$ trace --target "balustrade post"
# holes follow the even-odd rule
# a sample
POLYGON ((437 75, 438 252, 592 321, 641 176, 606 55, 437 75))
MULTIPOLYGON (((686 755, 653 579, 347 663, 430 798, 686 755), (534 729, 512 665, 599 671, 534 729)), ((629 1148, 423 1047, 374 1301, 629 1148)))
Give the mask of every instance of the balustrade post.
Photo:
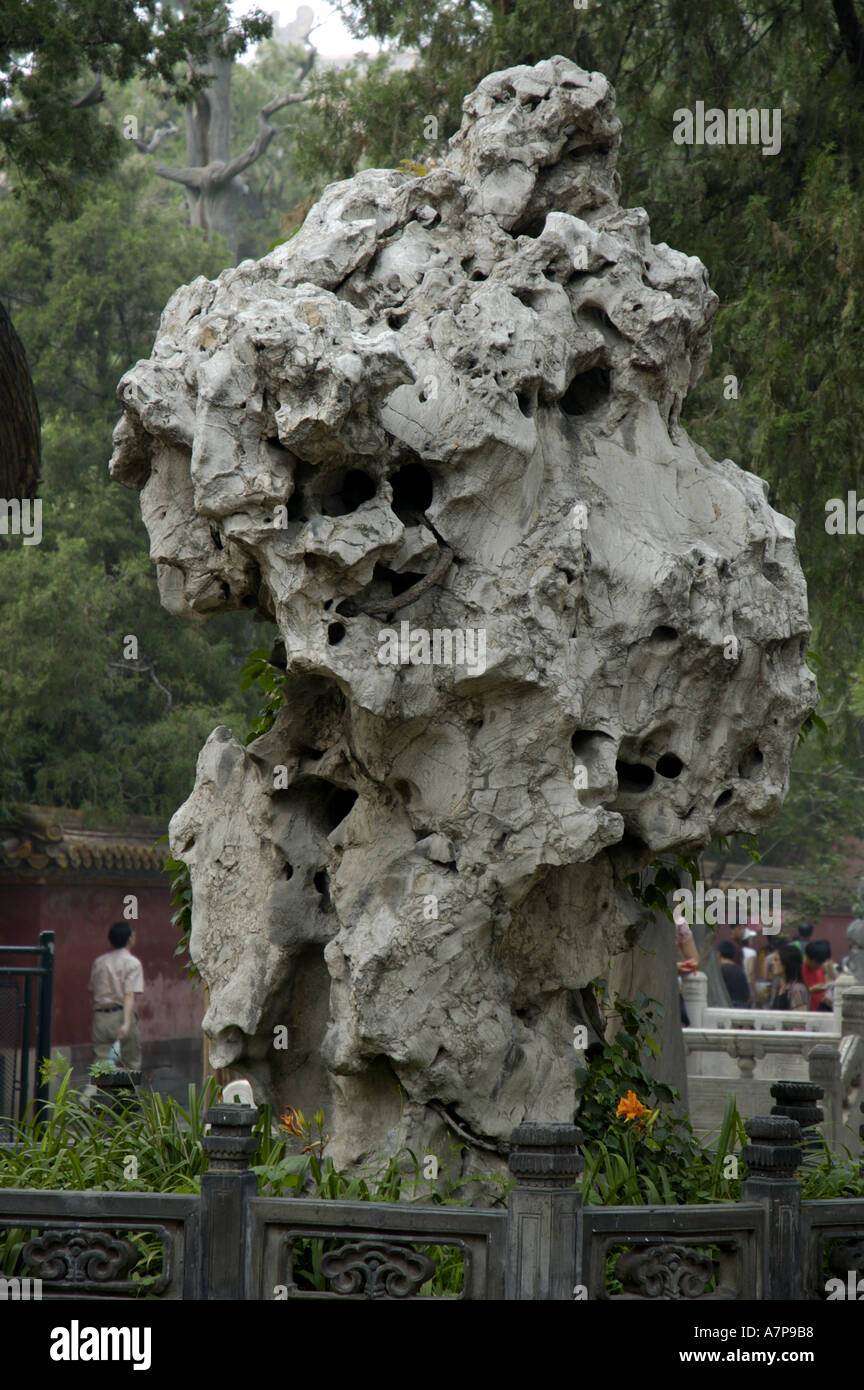
MULTIPOLYGON (((771 1111, 772 1115, 784 1116, 797 1121, 801 1129, 804 1151, 819 1152, 822 1148, 821 1136, 814 1132, 814 1128, 825 1120, 824 1111, 818 1103, 824 1096, 823 1086, 814 1080, 806 1082, 779 1080, 771 1086, 771 1093, 776 1102, 771 1111)), ((809 1070, 813 1076, 812 1063, 809 1070)))
POLYGON ((680 982, 681 992, 683 996, 691 1028, 703 1028, 705 1011, 708 1004, 708 980, 706 975, 699 970, 682 976, 680 982))
POLYGON ((209 1170, 202 1175, 200 1212, 201 1272, 200 1297, 205 1300, 242 1300, 246 1298, 248 1201, 257 1194, 257 1178, 249 1169, 250 1160, 257 1147, 257 1141, 252 1132, 259 1115, 256 1107, 242 1104, 219 1104, 208 1109, 204 1115, 211 1131, 203 1137, 203 1146, 209 1161, 209 1170))
POLYGON ((585 1163, 577 1148, 583 1137, 579 1128, 569 1123, 524 1124, 512 1130, 509 1169, 518 1182, 508 1198, 505 1294, 506 1300, 571 1301, 579 1282, 582 1194, 573 1186, 585 1163))
POLYGON ((742 1185, 742 1201, 760 1202, 766 1209, 765 1237, 761 1249, 762 1299, 769 1301, 801 1301, 803 1297, 802 1267, 801 1192, 794 1175, 802 1163, 801 1130, 797 1121, 786 1116, 774 1115, 768 1117, 757 1117, 745 1122, 745 1130, 751 1142, 742 1149, 742 1159, 749 1165, 749 1175, 742 1185))
POLYGON ((818 1044, 811 1049, 808 1058, 808 1069, 810 1081, 815 1084, 822 1094, 817 1099, 824 1097, 823 1106, 824 1117, 830 1127, 829 1134, 832 1138, 836 1138, 837 1129, 843 1122, 843 1105, 840 1056, 837 1044, 828 1042, 818 1044))

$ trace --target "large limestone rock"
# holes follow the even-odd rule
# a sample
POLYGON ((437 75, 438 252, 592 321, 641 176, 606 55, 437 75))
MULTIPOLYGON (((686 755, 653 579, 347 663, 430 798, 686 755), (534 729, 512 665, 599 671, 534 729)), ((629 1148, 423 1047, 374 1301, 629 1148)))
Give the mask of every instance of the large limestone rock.
POLYGON ((490 75, 468 99, 447 160, 424 177, 380 169, 328 187, 297 235, 265 257, 179 289, 164 312, 152 356, 124 376, 112 476, 139 491, 164 605, 197 620, 223 609, 252 607, 278 624, 287 701, 270 732, 245 748, 228 728, 215 729, 200 755, 194 792, 171 821, 171 850, 190 865, 194 896, 191 951, 210 990, 211 1061, 252 1076, 259 1099, 325 1107, 338 1162, 408 1140, 418 1152, 441 1147, 448 1131, 475 1138, 487 1170, 513 1125, 523 1120, 570 1120, 578 1099, 573 1024, 598 1022, 587 985, 637 938, 642 918, 621 879, 660 852, 700 849, 714 834, 760 830, 782 803, 798 727, 814 703, 804 585, 790 522, 770 509, 761 480, 692 443, 678 421, 686 394, 707 363, 716 301, 700 261, 651 240, 645 210, 621 208, 615 162, 620 130, 608 80, 559 58, 490 75))

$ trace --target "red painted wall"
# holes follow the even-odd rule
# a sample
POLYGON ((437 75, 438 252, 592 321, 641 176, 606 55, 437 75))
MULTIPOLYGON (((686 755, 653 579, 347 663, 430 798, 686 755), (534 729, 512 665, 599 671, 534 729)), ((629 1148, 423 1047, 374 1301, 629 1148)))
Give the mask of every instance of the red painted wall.
POLYGON ((40 931, 50 929, 56 933, 53 1045, 59 1047, 90 1042, 92 999, 88 988, 90 968, 96 956, 111 948, 106 935, 111 922, 123 920, 123 898, 133 892, 138 898, 138 920, 130 922, 137 936, 133 952, 143 963, 145 990, 137 1007, 142 1042, 198 1036, 203 1015, 203 991, 194 987, 181 969, 181 958, 174 956, 178 938, 176 928, 171 925, 170 888, 161 884, 134 887, 87 882, 80 884, 36 885, 0 884, 0 945, 38 945, 40 931))

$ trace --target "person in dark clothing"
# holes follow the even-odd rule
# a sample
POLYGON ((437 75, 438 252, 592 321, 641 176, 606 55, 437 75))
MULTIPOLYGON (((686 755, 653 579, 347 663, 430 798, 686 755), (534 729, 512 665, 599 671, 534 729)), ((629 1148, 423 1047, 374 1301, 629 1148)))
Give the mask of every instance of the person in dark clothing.
POLYGON ((736 962, 736 946, 731 940, 724 940, 718 944, 718 954, 722 972, 732 1007, 745 1008, 750 1007, 750 989, 748 980, 742 965, 736 962))
POLYGON ((798 928, 798 936, 792 943, 799 951, 803 959, 806 953, 806 949, 812 938, 814 927, 811 922, 806 922, 798 928))
POLYGON ((807 1011, 809 1007, 809 993, 802 980, 802 958, 797 946, 791 943, 780 942, 774 957, 775 981, 769 1008, 777 1010, 807 1011))

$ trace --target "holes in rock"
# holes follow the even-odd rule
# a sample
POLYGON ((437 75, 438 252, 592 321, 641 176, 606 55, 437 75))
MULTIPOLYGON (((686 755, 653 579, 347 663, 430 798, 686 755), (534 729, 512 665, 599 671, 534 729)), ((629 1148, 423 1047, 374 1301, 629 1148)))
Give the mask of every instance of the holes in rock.
POLYGON ((631 764, 618 760, 616 764, 616 771, 618 778, 618 787, 619 793, 642 793, 650 787, 654 780, 654 773, 651 768, 641 764, 631 764))
POLYGON ((619 872, 630 872, 639 867, 651 856, 647 845, 640 837, 627 829, 624 834, 618 843, 609 847, 608 853, 615 862, 619 872))
POLYGON ((605 310, 599 305, 583 303, 580 307, 580 314, 596 325, 600 330, 612 335, 616 338, 620 338, 621 334, 605 310))
POLYGON ((540 237, 544 230, 546 219, 545 214, 541 214, 540 216, 530 217, 523 222, 517 223, 511 230, 511 236, 516 237, 523 235, 533 239, 540 237))
POLYGON ((337 787, 330 784, 332 788, 324 803, 324 813, 328 826, 328 833, 332 832, 349 814, 357 799, 358 793, 350 789, 337 787))
POLYGON ((283 872, 283 876, 285 880, 289 880, 293 877, 294 871, 293 867, 290 863, 286 861, 283 872))
POLYGON ((528 1027, 533 1027, 536 1023, 539 1017, 539 1010, 535 1007, 530 1006, 525 1008, 518 1008, 513 1010, 514 1017, 519 1020, 528 1027))
POLYGON ((611 374, 609 369, 602 367, 593 367, 587 371, 579 374, 573 379, 559 402, 561 409, 571 417, 585 414, 606 403, 609 399, 611 388, 611 374))
POLYGON ((303 559, 306 567, 313 572, 319 567, 319 561, 320 557, 316 555, 308 553, 304 553, 303 559))
POLYGON ((726 789, 716 798, 714 805, 715 809, 720 808, 730 803, 734 794, 732 789, 726 789))
POLYGON ((400 595, 424 578, 423 574, 412 572, 397 573, 382 565, 375 565, 373 573, 373 583, 377 581, 388 586, 394 598, 400 595))
POLYGON ((392 509, 404 525, 417 524, 433 501, 433 479, 423 464, 413 463, 404 464, 390 479, 393 494, 392 509))
POLYGON ((757 775, 764 761, 764 755, 758 746, 754 745, 743 754, 738 765, 738 777, 745 779, 752 779, 757 775))
POLYGON ((231 600, 231 588, 227 581, 222 581, 220 585, 221 590, 224 600, 231 600))
POLYGON ((193 835, 184 843, 181 849, 181 855, 185 855, 191 848, 193 848, 196 842, 196 837, 193 835))
POLYGON ((375 496, 377 489, 374 479, 363 470, 352 468, 342 473, 337 473, 325 483, 326 490, 321 498, 321 509, 325 515, 333 517, 347 515, 354 511, 365 502, 370 500, 375 496))
POLYGON ((298 751, 300 757, 315 761, 320 760, 323 756, 323 750, 311 747, 301 747, 298 751))
POLYGON ((210 529, 211 538, 216 548, 221 551, 223 548, 223 543, 221 535, 217 527, 211 524, 210 529))
POLYGON ((677 630, 673 627, 665 625, 655 627, 650 636, 649 641, 652 645, 663 648, 668 647, 678 641, 679 634, 677 630))
POLYGON ((656 764, 656 772, 663 777, 669 779, 673 779, 678 777, 683 769, 683 763, 680 758, 673 754, 664 754, 658 760, 656 764))
POLYGON ((329 874, 327 869, 324 868, 317 871, 313 877, 313 884, 316 890, 321 896, 322 900, 321 905, 321 910, 326 912, 331 909, 331 904, 329 884, 329 874))
POLYGON ((289 522, 297 522, 306 523, 308 519, 308 515, 306 509, 302 493, 299 489, 293 492, 286 504, 286 517, 289 522))
POLYGON ((343 624, 339 623, 331 623, 328 627, 327 639, 329 645, 336 645, 342 642, 346 634, 346 630, 343 624))
POLYGON ((535 414, 535 401, 534 392, 517 392, 516 398, 519 409, 523 415, 530 418, 535 414))
POLYGON ((469 277, 469 280, 475 282, 480 282, 485 281, 488 277, 480 269, 473 271, 469 277))
POLYGON ((571 737, 570 744, 573 752, 577 759, 584 758, 593 751, 597 740, 607 739, 611 737, 601 731, 588 731, 576 730, 571 737))

